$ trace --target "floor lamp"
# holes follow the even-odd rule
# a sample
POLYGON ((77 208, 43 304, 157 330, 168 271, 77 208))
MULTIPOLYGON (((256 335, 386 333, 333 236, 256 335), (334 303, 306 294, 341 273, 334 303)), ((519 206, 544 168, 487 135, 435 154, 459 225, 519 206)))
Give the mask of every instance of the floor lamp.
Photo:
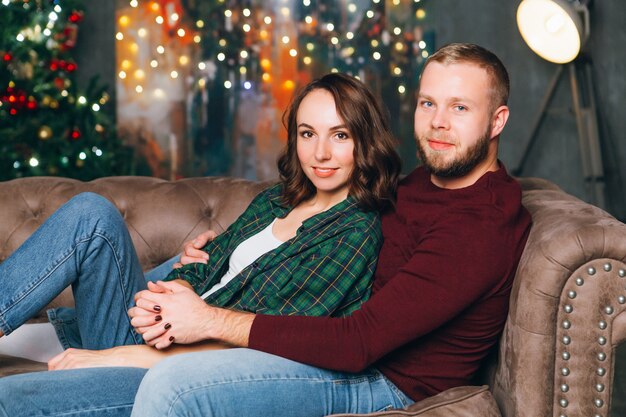
POLYGON ((583 173, 589 202, 606 209, 604 170, 599 137, 595 94, 593 86, 590 61, 579 53, 589 35, 589 13, 586 2, 561 0, 522 0, 517 11, 517 23, 522 37, 532 50, 541 57, 558 65, 541 104, 540 110, 534 121, 530 136, 527 141, 518 166, 513 172, 517 175, 521 175, 552 97, 561 78, 568 76, 578 133, 583 173))

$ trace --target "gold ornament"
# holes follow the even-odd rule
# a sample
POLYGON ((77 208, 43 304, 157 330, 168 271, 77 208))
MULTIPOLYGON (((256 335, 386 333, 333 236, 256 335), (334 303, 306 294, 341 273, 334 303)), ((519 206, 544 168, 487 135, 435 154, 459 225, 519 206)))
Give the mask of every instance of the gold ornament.
POLYGON ((45 125, 40 127, 38 134, 39 139, 43 141, 50 139, 52 136, 52 129, 48 126, 45 125))
POLYGON ((95 127, 96 132, 100 133, 104 133, 105 129, 104 128, 101 124, 96 124, 95 127))

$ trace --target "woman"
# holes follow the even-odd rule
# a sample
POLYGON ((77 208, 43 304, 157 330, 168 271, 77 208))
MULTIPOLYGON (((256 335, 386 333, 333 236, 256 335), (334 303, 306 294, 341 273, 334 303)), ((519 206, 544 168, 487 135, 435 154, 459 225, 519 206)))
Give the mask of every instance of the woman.
MULTIPOLYGON (((294 99, 285 118, 289 143, 279 161, 281 182, 258 195, 235 223, 205 248, 209 256, 208 264, 194 263, 175 270, 166 278, 194 289, 200 301, 248 311, 272 314, 345 315, 357 309, 367 297, 381 241, 378 212, 392 205, 399 168, 399 161, 386 118, 369 91, 354 78, 339 74, 330 74, 309 84, 294 99)), ((50 361, 50 369, 119 365, 149 367, 165 355, 196 349, 215 348, 210 345, 178 347, 161 351, 142 345, 144 339, 161 349, 175 342, 168 334, 174 325, 148 309, 133 308, 133 323, 140 333, 159 331, 159 336, 138 334, 131 324, 126 310, 133 306, 133 295, 147 287, 123 221, 116 209, 105 199, 93 194, 81 194, 61 208, 0 266, 0 334, 7 334, 34 315, 66 287, 72 285, 76 303, 71 322, 77 324, 78 333, 63 325, 69 312, 53 310, 49 315, 64 346, 90 350, 67 350, 50 361)), ((158 293, 175 284, 150 284, 149 289, 158 293)), ((188 318, 187 325, 199 325, 188 318)))

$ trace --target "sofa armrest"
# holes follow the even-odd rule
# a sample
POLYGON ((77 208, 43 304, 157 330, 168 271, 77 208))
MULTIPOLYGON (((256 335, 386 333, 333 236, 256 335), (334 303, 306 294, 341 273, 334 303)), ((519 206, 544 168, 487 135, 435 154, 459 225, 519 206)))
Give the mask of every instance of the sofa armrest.
POLYGON ((522 202, 532 215, 533 224, 527 244, 519 265, 511 295, 509 315, 499 348, 499 356, 494 379, 488 383, 504 417, 517 417, 593 415, 609 416, 616 347, 626 339, 626 226, 605 212, 558 189, 532 186, 525 189, 522 202))
MULTIPOLYGON (((367 414, 360 416, 377 417, 488 417, 501 417, 498 407, 487 386, 463 386, 447 390, 437 395, 413 404, 407 408, 367 414)), ((360 415, 355 414, 337 414, 329 417, 356 417, 360 415)))

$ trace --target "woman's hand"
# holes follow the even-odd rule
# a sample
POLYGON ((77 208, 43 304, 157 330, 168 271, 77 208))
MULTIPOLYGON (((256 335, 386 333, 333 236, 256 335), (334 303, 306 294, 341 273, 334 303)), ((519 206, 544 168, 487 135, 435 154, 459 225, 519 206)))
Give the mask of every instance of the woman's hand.
POLYGON ((129 313, 133 327, 141 334, 148 345, 161 349, 168 347, 173 343, 189 344, 207 339, 203 336, 203 326, 212 320, 211 308, 189 287, 178 282, 164 282, 160 281, 156 283, 148 283, 148 290, 140 291, 135 297, 137 306, 130 309, 129 313))
POLYGON ((199 235, 194 239, 185 243, 184 246, 184 252, 180 259, 180 262, 175 263, 172 267, 178 268, 191 263, 202 263, 207 264, 209 257, 207 253, 201 250, 208 242, 213 240, 217 235, 217 233, 211 230, 207 230, 207 231, 199 235))
POLYGON ((48 363, 48 370, 56 370, 86 368, 97 367, 111 367, 120 366, 149 368, 157 362, 164 358, 166 354, 150 347, 142 345, 129 345, 127 346, 121 346, 103 350, 91 350, 70 348, 51 359, 48 363))

